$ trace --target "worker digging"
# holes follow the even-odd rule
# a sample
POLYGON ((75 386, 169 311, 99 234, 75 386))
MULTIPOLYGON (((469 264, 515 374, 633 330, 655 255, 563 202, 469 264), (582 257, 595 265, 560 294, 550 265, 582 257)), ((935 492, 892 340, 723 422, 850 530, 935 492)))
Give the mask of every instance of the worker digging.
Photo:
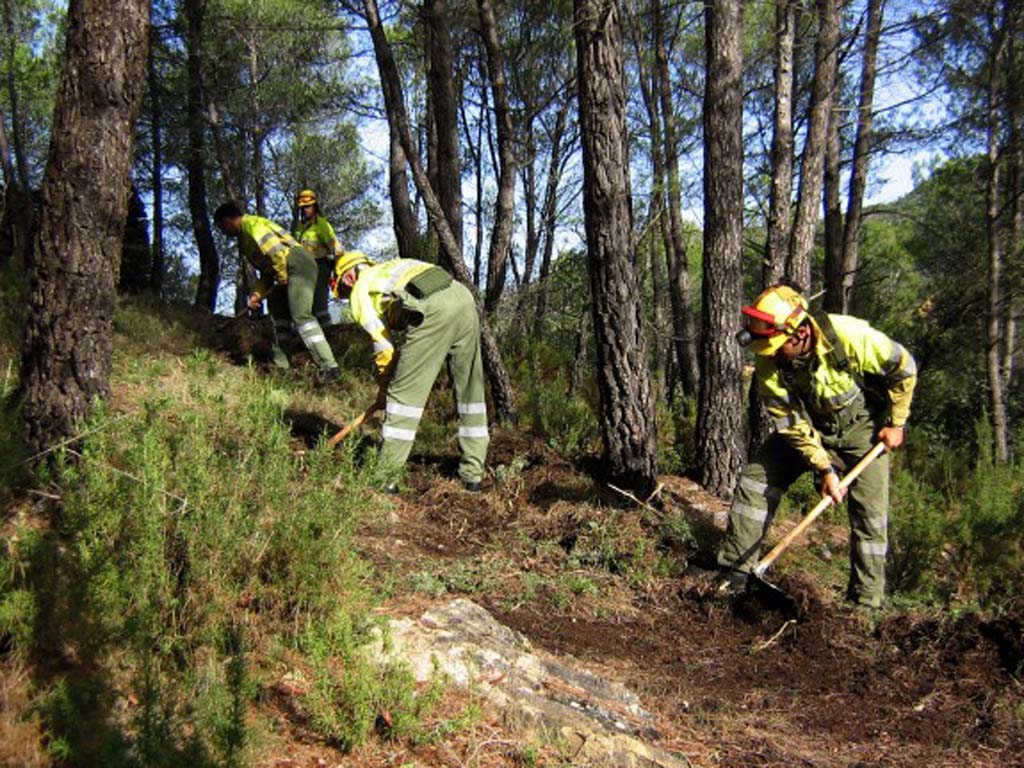
POLYGON ((458 474, 466 490, 480 491, 489 440, 478 314, 471 291, 440 267, 419 260, 397 259, 376 264, 361 252, 345 252, 335 263, 335 294, 349 299, 354 319, 368 334, 373 345, 375 369, 385 412, 379 462, 388 478, 383 490, 393 493, 399 491, 397 482, 411 450, 427 399, 442 366, 447 364, 455 396, 458 415, 458 442, 461 454, 458 474), (405 341, 398 351, 391 340, 391 331, 405 329, 405 341))
POLYGON ((763 291, 751 305, 741 309, 746 323, 738 339, 754 351, 758 393, 777 430, 744 466, 732 501, 727 532, 718 552, 718 565, 724 570, 718 589, 725 594, 745 591, 782 495, 805 470, 817 473, 822 494, 838 503, 846 494, 836 467, 851 468, 871 452, 876 442, 882 443, 886 452, 864 465, 858 477, 849 485, 850 567, 846 598, 856 605, 880 609, 884 600, 889 498, 889 452, 902 445, 916 380, 916 362, 905 348, 860 319, 842 315, 811 312, 806 298, 789 285, 774 285, 763 291))
POLYGON ((227 236, 238 240, 240 253, 259 271, 259 278, 253 292, 248 299, 248 306, 255 310, 265 298, 274 324, 274 363, 279 367, 288 367, 288 362, 281 345, 285 333, 294 330, 310 353, 317 367, 321 384, 338 380, 341 374, 321 324, 314 313, 318 276, 318 267, 314 255, 285 230, 267 218, 245 213, 233 202, 225 202, 215 211, 214 220, 219 229, 227 236))

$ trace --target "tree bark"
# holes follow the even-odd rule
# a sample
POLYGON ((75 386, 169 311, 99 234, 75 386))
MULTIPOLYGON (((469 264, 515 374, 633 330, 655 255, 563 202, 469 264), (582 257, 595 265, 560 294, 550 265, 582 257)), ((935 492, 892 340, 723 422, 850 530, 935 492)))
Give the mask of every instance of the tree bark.
POLYGON ((793 126, 794 54, 796 14, 796 0, 777 0, 776 7, 773 134, 771 152, 771 183, 769 215, 765 258, 762 268, 762 288, 778 283, 785 273, 791 233, 791 206, 794 151, 793 126))
POLYGON ((1003 24, 1007 39, 1005 86, 1006 90, 1007 160, 1009 170, 1007 182, 1010 211, 1010 223, 1006 238, 1008 273, 1005 283, 1003 306, 1003 346, 1001 352, 1001 378, 1004 393, 1011 392, 1018 355, 1017 332, 1021 278, 1022 237, 1024 226, 1024 150, 1021 135, 1024 106, 1022 95, 1022 81, 1024 73, 1021 69, 1019 32, 1022 12, 1020 5, 1012 0, 1003 0, 1003 24))
POLYGON ((994 455, 997 462, 1004 463, 1008 460, 1008 423, 1001 370, 1003 335, 1002 311, 1003 289, 1002 282, 1003 270, 1002 229, 1000 221, 1001 193, 1001 163, 999 141, 1000 71, 1004 42, 1002 33, 998 30, 994 35, 988 64, 987 103, 987 169, 986 192, 987 279, 986 366, 990 414, 993 431, 994 455))
POLYGON ((19 184, 24 192, 28 193, 31 189, 31 180, 29 172, 26 145, 24 134, 24 122, 21 114, 20 101, 16 79, 16 48, 19 36, 15 27, 13 14, 11 6, 11 0, 4 0, 3 4, 5 29, 8 39, 8 69, 7 78, 8 96, 11 115, 11 135, 13 142, 15 161, 19 184))
POLYGON ((149 279, 149 289, 158 295, 162 292, 165 269, 163 246, 163 203, 162 172, 163 168, 162 153, 162 100, 159 80, 157 76, 154 54, 156 35, 151 32, 151 36, 147 70, 150 105, 150 113, 152 152, 151 183, 153 200, 152 235, 152 258, 149 279))
POLYGON ((859 267, 859 251, 864 199, 868 175, 869 156, 873 134, 873 102, 877 65, 877 55, 881 34, 884 0, 868 0, 866 29, 858 109, 857 126, 853 155, 844 236, 842 267, 842 293, 839 312, 848 313, 851 304, 856 274, 859 267))
POLYGON ((514 220, 514 208, 515 182, 517 170, 514 143, 514 135, 502 54, 498 37, 497 24, 490 0, 477 0, 483 39, 487 56, 487 67, 492 90, 498 141, 499 169, 498 191, 494 225, 489 244, 485 309, 489 312, 496 308, 501 298, 505 283, 506 263, 509 257, 514 220))
POLYGON ((656 481, 655 423, 632 236, 632 220, 620 14, 617 0, 574 0, 580 130, 582 138, 584 175, 584 210, 597 363, 599 409, 605 476, 645 496, 651 492, 656 481))
POLYGON ((208 213, 206 184, 205 131, 203 113, 204 103, 202 77, 202 49, 205 0, 184 0, 184 8, 187 22, 186 35, 188 88, 186 117, 189 144, 187 153, 188 201, 194 235, 199 255, 200 271, 194 305, 214 312, 220 279, 220 264, 213 237, 208 213))
POLYGON ((699 366, 697 350, 697 333, 693 304, 693 286, 689 271, 686 240, 681 211, 681 194, 676 123, 672 93, 661 0, 652 0, 655 44, 655 72, 664 130, 664 160, 667 185, 668 219, 671 242, 666 244, 670 294, 674 325, 675 350, 683 392, 688 397, 695 397, 699 386, 699 366))
POLYGON ((706 82, 704 100, 704 177, 705 229, 703 271, 701 382, 699 392, 697 422, 698 445, 697 458, 699 481, 711 492, 723 496, 731 495, 743 461, 741 401, 742 363, 739 345, 734 341, 737 315, 741 303, 743 231, 742 54, 741 40, 742 14, 741 0, 721 0, 706 5, 706 82))
POLYGON ((825 285, 824 308, 830 312, 840 312, 842 300, 843 238, 843 218, 840 199, 842 138, 841 133, 841 115, 839 111, 837 86, 833 91, 828 118, 824 175, 824 230, 825 252, 824 257, 825 285))
POLYGON ((93 400, 109 393, 112 325, 122 237, 129 194, 128 174, 132 158, 133 130, 141 103, 147 55, 150 6, 148 0, 70 0, 66 46, 42 194, 46 215, 41 224, 32 272, 21 371, 22 419, 29 449, 42 452, 73 433, 89 415, 93 400))
POLYGON ((409 184, 407 172, 407 159, 396 130, 389 118, 389 188, 393 219, 393 224, 400 258, 418 258, 418 228, 409 191, 409 184))
MULTIPOLYGON (((459 244, 446 218, 442 204, 431 188, 426 174, 413 150, 413 140, 405 107, 400 75, 379 16, 376 0, 363 0, 365 17, 370 31, 387 113, 390 121, 394 121, 418 190, 424 201, 431 224, 438 237, 439 243, 450 263, 456 278, 472 288, 472 281, 465 264, 459 244)), ((494 415, 499 422, 515 422, 515 397, 510 378, 501 358, 495 337, 478 301, 477 306, 481 319, 481 334, 482 354, 491 384, 494 415)))
POLYGON ((458 97, 454 75, 453 48, 446 0, 424 0, 424 16, 428 32, 428 84, 432 124, 435 132, 436 172, 434 191, 441 203, 461 253, 463 242, 460 147, 458 124, 458 97))
POLYGON ((822 205, 823 166, 825 157, 828 120, 835 84, 838 55, 839 12, 840 0, 817 0, 819 26, 815 49, 815 67, 809 111, 808 127, 801 166, 799 194, 787 269, 788 276, 804 289, 809 290, 811 286, 811 270, 816 226, 822 205))
POLYGON ((543 321, 546 314, 548 289, 547 281, 553 256, 558 194, 558 190, 567 153, 563 136, 571 100, 566 96, 556 114, 555 125, 551 138, 551 145, 541 217, 541 223, 543 246, 537 281, 537 295, 533 326, 534 335, 539 337, 543 330, 543 321))

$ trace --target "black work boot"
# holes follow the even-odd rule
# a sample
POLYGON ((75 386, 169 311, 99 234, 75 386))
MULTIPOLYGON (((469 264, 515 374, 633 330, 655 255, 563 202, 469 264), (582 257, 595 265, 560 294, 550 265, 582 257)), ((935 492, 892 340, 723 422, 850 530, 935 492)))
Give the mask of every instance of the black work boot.
POLYGON ((750 578, 749 574, 735 570, 730 570, 723 573, 714 585, 714 593, 723 597, 733 597, 745 594, 748 591, 750 578))
POLYGON ((318 383, 321 385, 326 385, 338 381, 341 377, 341 371, 339 367, 336 366, 325 371, 320 372, 318 376, 318 383))
POLYGON ((469 492, 474 493, 480 493, 482 490, 482 486, 480 481, 462 480, 462 484, 464 489, 469 492))

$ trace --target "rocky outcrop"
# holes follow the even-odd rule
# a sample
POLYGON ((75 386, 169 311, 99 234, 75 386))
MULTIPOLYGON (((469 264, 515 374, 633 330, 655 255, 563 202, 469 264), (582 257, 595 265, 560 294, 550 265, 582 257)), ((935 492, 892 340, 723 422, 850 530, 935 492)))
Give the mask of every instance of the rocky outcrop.
POLYGON ((636 695, 618 683, 610 682, 565 661, 553 659, 534 650, 524 636, 497 621, 490 613, 470 600, 459 599, 424 614, 418 620, 402 619, 391 621, 389 642, 380 645, 380 652, 409 663, 417 680, 427 680, 439 670, 456 685, 474 691, 498 710, 507 725, 526 736, 535 736, 565 745, 572 756, 574 766, 621 766, 625 768, 674 768, 688 764, 651 744, 659 738, 652 715, 642 708, 636 695))

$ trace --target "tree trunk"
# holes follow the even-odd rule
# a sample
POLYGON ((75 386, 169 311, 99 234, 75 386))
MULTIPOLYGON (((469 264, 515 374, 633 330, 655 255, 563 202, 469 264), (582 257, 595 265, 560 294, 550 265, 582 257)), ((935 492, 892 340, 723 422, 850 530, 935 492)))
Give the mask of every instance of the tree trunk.
POLYGON ((187 156, 188 202, 199 258, 200 273, 198 281, 195 305, 214 312, 220 279, 220 265, 212 233, 208 212, 205 173, 205 129, 203 115, 202 53, 203 29, 205 6, 205 0, 183 0, 187 24, 186 35, 188 87, 187 106, 188 145, 187 156))
POLYGON ((20 107, 20 97, 17 86, 16 48, 18 41, 18 33, 15 28, 13 14, 11 6, 11 0, 4 0, 4 19, 5 29, 8 39, 8 67, 7 78, 8 96, 11 115, 11 130, 18 181, 23 191, 27 193, 31 190, 31 180, 29 172, 26 144, 24 136, 24 123, 20 107))
POLYGON ((435 132, 436 166, 435 193, 439 198, 461 253, 463 242, 461 172, 458 122, 458 100, 453 62, 453 48, 446 0, 424 0, 424 16, 428 32, 428 86, 432 124, 435 132))
POLYGON ((148 235, 145 206, 135 186, 131 185, 125 223, 122 232, 122 250, 117 291, 121 293, 140 294, 148 289, 152 268, 152 252, 148 235))
POLYGON ((418 228, 409 191, 409 185, 407 173, 407 160, 397 132, 389 120, 389 187, 393 218, 393 226, 395 233, 400 258, 418 258, 418 228))
POLYGON ((840 200, 842 139, 841 134, 841 115, 839 110, 838 87, 833 90, 828 119, 824 176, 824 195, 825 285, 824 308, 830 312, 840 312, 842 300, 843 238, 843 219, 840 200))
MULTIPOLYGON (((672 356, 666 353, 665 338, 679 336, 672 331, 664 334, 661 293, 674 294, 670 285, 665 292, 666 281, 661 278, 662 252, 670 263, 673 257, 671 235, 668 228, 665 207, 664 147, 659 104, 654 93, 659 84, 658 72, 647 66, 648 57, 644 53, 649 43, 641 33, 641 26, 635 16, 627 23, 633 34, 633 41, 641 95, 648 119, 650 161, 652 170, 651 190, 647 222, 644 228, 644 240, 640 245, 646 254, 648 271, 651 279, 653 366, 655 372, 664 372, 663 383, 667 384, 669 365, 664 361, 672 356)), ((652 34, 656 37, 662 33, 660 22, 660 0, 652 0, 651 16, 653 20, 652 34)), ((657 389, 657 377, 655 397, 662 398, 666 388, 657 389)))
POLYGON ((548 289, 547 281, 553 256, 559 183, 561 179, 567 154, 563 135, 570 105, 570 99, 566 96, 556 114, 555 127, 551 137, 551 146, 545 188, 545 195, 542 207, 541 220, 543 246, 537 282, 537 294, 533 328, 534 335, 539 337, 543 330, 543 321, 546 313, 548 289))
POLYGON ((72 435, 88 416, 94 399, 109 393, 112 326, 122 237, 129 194, 128 174, 132 158, 133 130, 141 103, 147 55, 150 8, 149 0, 70 0, 68 11, 67 39, 42 195, 47 216, 42 220, 32 272, 21 371, 22 418, 28 448, 39 452, 72 435))
POLYGON ((1021 70, 1019 33, 1022 10, 1019 4, 1009 0, 1004 0, 1003 11, 1007 42, 1006 90, 1007 158, 1009 169, 1007 185, 1010 209, 1010 224, 1006 238, 1008 273, 1005 283, 1003 307, 1003 344, 1001 352, 1001 374, 1003 393, 1011 392, 1018 354, 1017 331, 1021 278, 1024 219, 1024 148, 1021 136, 1021 122, 1024 117, 1024 105, 1022 101, 1022 80, 1024 74, 1021 70))
POLYGON ((788 276, 806 291, 811 288, 811 270, 816 226, 822 205, 823 166, 825 157, 828 120, 835 85, 838 56, 839 10, 840 0, 817 0, 819 26, 815 49, 815 67, 809 111, 808 127, 801 166, 799 194, 787 269, 788 276))
POLYGON ((762 288, 778 283, 785 273, 791 233, 791 205, 794 150, 793 127, 794 54, 796 14, 796 0, 777 0, 776 6, 773 137, 771 151, 771 183, 769 215, 765 258, 762 268, 762 288))
POLYGON ((668 219, 671 242, 666 254, 669 272, 669 289, 673 311, 676 357, 684 394, 688 397, 696 396, 699 383, 699 367, 697 351, 697 334, 693 304, 693 288, 689 270, 685 232, 681 212, 681 193, 677 141, 676 122, 672 95, 661 0, 653 0, 653 21, 655 41, 655 72, 664 130, 664 160, 667 185, 668 219))
POLYGON ((881 34, 884 0, 868 0, 864 55, 861 78, 856 135, 853 154, 844 237, 842 268, 842 295, 839 312, 848 313, 851 303, 856 274, 859 267, 859 250, 864 198, 868 175, 869 156, 873 132, 873 102, 877 65, 877 55, 881 34))
POLYGON ((17 85, 16 51, 18 40, 10 0, 3 0, 4 26, 7 37, 7 88, 11 122, 11 140, 13 144, 13 167, 11 163, 11 146, 6 150, 4 172, 6 182, 3 230, 10 239, 10 253, 16 264, 26 268, 31 263, 33 242, 35 232, 37 208, 33 199, 24 132, 24 122, 20 106, 20 96, 17 85))
POLYGON ((574 16, 578 71, 579 119, 583 150, 584 182, 584 208, 600 402, 599 415, 604 453, 605 477, 645 496, 653 490, 656 478, 655 425, 638 284, 634 263, 631 202, 620 15, 617 0, 574 0, 574 16))
POLYGON ((487 55, 489 77, 493 94, 499 157, 499 175, 495 219, 488 250, 487 288, 484 308, 489 312, 496 308, 502 295, 505 283, 506 263, 509 257, 514 222, 515 182, 517 172, 514 145, 515 140, 504 69, 504 64, 499 41, 496 21, 490 0, 477 0, 482 34, 487 55))
POLYGON ((165 270, 163 246, 162 147, 162 97, 159 80, 157 76, 154 56, 156 35, 151 33, 150 48, 148 60, 148 88, 150 100, 150 113, 152 152, 151 183, 153 200, 152 213, 152 258, 149 279, 149 289, 159 297, 162 290, 165 270))
MULTIPOLYGON (((523 179, 523 203, 525 211, 525 220, 526 238, 524 251, 523 284, 528 286, 532 279, 537 255, 539 251, 539 230, 537 224, 538 203, 537 152, 534 130, 535 118, 531 115, 527 120, 523 131, 525 135, 525 161, 522 165, 523 179)), ((520 309, 525 292, 521 292, 520 309)))
MULTIPOLYGON (((472 288, 472 281, 465 264, 459 244, 447 220, 440 201, 431 188, 426 174, 413 151, 413 141, 405 106, 400 75, 379 16, 376 0, 363 0, 365 16, 371 36, 387 113, 396 127, 418 190, 425 203, 430 221, 443 251, 450 262, 456 278, 472 288)), ((501 358, 495 337, 478 301, 477 308, 481 318, 481 334, 482 354, 491 384, 494 413, 497 421, 515 422, 515 397, 510 378, 501 358)))
POLYGON ((731 495, 744 458, 741 409, 742 363, 739 345, 734 341, 738 310, 741 304, 743 232, 742 53, 741 41, 742 13, 741 0, 722 0, 706 5, 706 31, 707 73, 704 100, 704 177, 705 229, 703 271, 701 382, 699 392, 697 422, 698 445, 697 456, 699 480, 708 491, 723 496, 731 495))
POLYGON ((1002 234, 1000 222, 1001 188, 1001 162, 998 137, 999 128, 1000 70, 1004 41, 1001 32, 994 34, 989 60, 989 76, 987 94, 987 162, 986 202, 987 267, 988 295, 986 333, 986 367, 990 414, 993 431, 995 460, 1004 464, 1008 459, 1008 423, 1001 370, 1003 336, 1002 309, 1002 283, 1003 265, 1002 234))

